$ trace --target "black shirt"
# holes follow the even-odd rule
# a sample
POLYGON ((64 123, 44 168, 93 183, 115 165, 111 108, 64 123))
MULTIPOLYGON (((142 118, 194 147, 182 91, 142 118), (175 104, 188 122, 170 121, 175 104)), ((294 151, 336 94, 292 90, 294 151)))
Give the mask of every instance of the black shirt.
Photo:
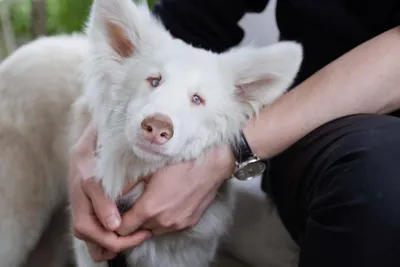
MULTIPOLYGON (((373 37, 400 24, 400 0, 277 0, 276 17, 281 40, 299 41, 304 47, 304 60, 298 77, 294 85, 302 81, 324 66, 353 48, 373 37)), ((238 44, 242 40, 244 33, 238 23, 245 13, 264 11, 269 0, 163 0, 155 6, 154 11, 173 35, 195 46, 218 52, 224 51, 238 44)))

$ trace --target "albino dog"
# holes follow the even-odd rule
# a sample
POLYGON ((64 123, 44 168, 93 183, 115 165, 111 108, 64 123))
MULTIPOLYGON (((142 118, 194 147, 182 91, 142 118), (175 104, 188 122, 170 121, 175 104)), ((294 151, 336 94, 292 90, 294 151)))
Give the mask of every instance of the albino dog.
MULTIPOLYGON (((56 211, 66 201, 66 176, 69 150, 92 118, 97 127, 99 152, 97 176, 103 183, 105 192, 112 200, 133 204, 144 188, 138 185, 123 199, 118 197, 126 184, 167 164, 192 159, 201 159, 201 155, 206 149, 231 142, 250 116, 255 115, 260 108, 276 100, 291 84, 299 69, 302 59, 301 45, 291 42, 282 42, 263 48, 239 48, 220 54, 195 48, 173 37, 152 15, 145 4, 136 5, 130 0, 94 0, 85 35, 51 37, 40 39, 21 48, 2 63, 0 70, 0 257, 1 267, 16 267, 26 261, 56 211)), ((138 247, 125 252, 130 267, 207 267, 213 260, 222 237, 226 232, 232 220, 234 199, 227 181, 220 189, 216 198, 195 227, 184 231, 151 238, 138 247)), ((83 242, 74 238, 74 250, 78 267, 108 266, 106 262, 96 263, 92 261, 83 242)), ((51 266, 51 258, 40 266, 51 266)))

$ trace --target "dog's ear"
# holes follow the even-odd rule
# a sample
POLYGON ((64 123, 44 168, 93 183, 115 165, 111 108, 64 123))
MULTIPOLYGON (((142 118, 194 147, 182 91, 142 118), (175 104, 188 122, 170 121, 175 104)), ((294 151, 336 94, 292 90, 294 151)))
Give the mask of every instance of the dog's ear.
POLYGON ((147 2, 143 0, 136 5, 133 0, 94 0, 92 6, 90 16, 86 26, 86 32, 93 52, 103 54, 112 55, 122 59, 131 57, 136 53, 140 53, 141 48, 147 46, 146 42, 159 41, 154 39, 166 36, 159 22, 154 19, 147 5, 147 2))
POLYGON ((237 99, 242 103, 248 105, 254 109, 258 109, 262 106, 270 103, 274 101, 286 91, 293 81, 299 70, 302 60, 302 46, 294 42, 278 42, 278 43, 262 48, 245 47, 232 50, 222 55, 222 65, 229 74, 235 87, 237 99))

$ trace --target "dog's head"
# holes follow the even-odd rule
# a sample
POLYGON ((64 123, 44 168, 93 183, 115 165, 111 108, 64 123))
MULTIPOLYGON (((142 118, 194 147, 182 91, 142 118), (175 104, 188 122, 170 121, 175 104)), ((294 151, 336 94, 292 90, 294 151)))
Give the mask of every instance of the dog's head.
POLYGON ((284 42, 261 48, 238 48, 221 54, 217 54, 190 46, 178 39, 174 39, 152 15, 146 4, 137 5, 131 0, 95 0, 92 9, 87 29, 90 45, 90 58, 87 70, 87 94, 100 134, 107 134, 107 141, 118 147, 132 151, 140 158, 149 163, 164 162, 174 159, 186 159, 198 156, 206 147, 227 142, 236 134, 250 116, 257 112, 262 106, 270 103, 283 94, 297 74, 302 58, 302 50, 300 45, 290 42, 284 42))

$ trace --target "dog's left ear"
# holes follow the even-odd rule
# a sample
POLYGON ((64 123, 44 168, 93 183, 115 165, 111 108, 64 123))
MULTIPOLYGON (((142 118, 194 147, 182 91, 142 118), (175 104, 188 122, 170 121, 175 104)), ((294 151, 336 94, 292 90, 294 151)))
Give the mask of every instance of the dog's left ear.
POLYGON ((146 42, 156 42, 155 38, 161 38, 166 36, 159 22, 154 19, 147 5, 147 2, 143 0, 137 4, 132 0, 94 0, 89 19, 87 23, 86 30, 91 46, 93 52, 115 56, 122 59, 131 57, 136 53, 140 53, 141 48, 147 46, 146 42))
POLYGON ((286 91, 293 81, 299 70, 302 60, 302 46, 294 42, 279 42, 263 48, 255 48, 249 47, 239 48, 222 54, 221 60, 223 68, 229 75, 235 87, 237 100, 246 105, 250 105, 251 108, 257 109, 264 105, 269 104, 274 101, 286 91))

